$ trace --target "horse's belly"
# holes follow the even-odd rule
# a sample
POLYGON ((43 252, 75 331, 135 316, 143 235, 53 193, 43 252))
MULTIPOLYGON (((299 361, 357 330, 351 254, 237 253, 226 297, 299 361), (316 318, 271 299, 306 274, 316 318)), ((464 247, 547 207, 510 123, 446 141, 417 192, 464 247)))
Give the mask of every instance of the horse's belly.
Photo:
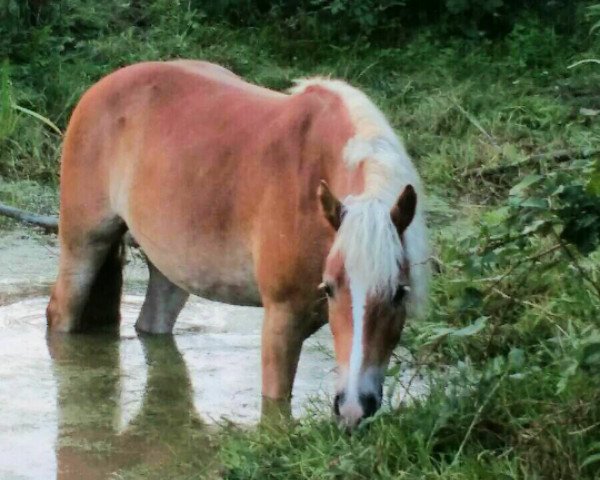
POLYGON ((168 250, 156 249, 152 245, 145 249, 142 241, 142 247, 148 257, 167 278, 180 287, 193 294, 212 300, 238 305, 249 305, 258 306, 262 304, 257 283, 255 277, 251 252, 236 245, 223 244, 216 246, 211 246, 199 244, 196 248, 178 248, 173 244, 168 250))
POLYGON ((193 272, 184 280, 184 288, 191 293, 211 300, 238 305, 242 305, 261 306, 261 301, 257 283, 255 280, 253 270, 249 265, 240 265, 234 270, 230 270, 226 271, 213 266, 209 271, 206 267, 197 269, 193 272))

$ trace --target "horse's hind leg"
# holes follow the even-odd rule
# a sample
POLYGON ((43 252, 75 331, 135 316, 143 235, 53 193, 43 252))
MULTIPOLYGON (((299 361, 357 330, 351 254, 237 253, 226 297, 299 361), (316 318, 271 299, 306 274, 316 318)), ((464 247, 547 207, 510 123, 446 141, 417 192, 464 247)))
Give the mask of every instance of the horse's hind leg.
POLYGON ((126 227, 120 219, 114 219, 91 231, 77 233, 67 230, 61 233, 61 249, 59 273, 47 310, 48 325, 51 330, 64 332, 85 331, 118 327, 120 316, 119 312, 122 284, 122 269, 124 252, 122 242, 122 237, 126 227))
POLYGON ((135 326, 136 330, 141 333, 164 334, 171 333, 178 315, 189 297, 189 293, 178 287, 169 280, 148 260, 149 274, 149 279, 146 296, 143 306, 135 326))

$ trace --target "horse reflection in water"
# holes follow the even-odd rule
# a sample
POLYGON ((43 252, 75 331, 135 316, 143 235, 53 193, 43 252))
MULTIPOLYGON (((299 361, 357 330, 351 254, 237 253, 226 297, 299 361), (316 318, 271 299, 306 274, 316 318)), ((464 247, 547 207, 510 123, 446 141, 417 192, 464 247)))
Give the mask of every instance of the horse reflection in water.
POLYGON ((186 447, 192 434, 196 440, 192 443, 197 455, 203 455, 198 449, 198 435, 203 435, 201 421, 194 408, 191 382, 186 366, 173 337, 141 337, 141 341, 147 365, 147 381, 141 408, 136 416, 123 431, 119 431, 122 370, 120 366, 120 338, 112 335, 79 335, 75 336, 49 335, 47 341, 58 386, 59 434, 56 445, 57 467, 57 478, 62 480, 79 479, 93 480, 109 478, 112 473, 139 465, 154 469, 169 461, 169 455, 186 447))

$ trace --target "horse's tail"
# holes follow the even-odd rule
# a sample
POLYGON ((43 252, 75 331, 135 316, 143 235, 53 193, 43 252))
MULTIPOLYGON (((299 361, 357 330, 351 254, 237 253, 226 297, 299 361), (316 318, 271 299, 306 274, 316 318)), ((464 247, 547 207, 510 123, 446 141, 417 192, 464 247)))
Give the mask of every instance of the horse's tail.
POLYGON ((125 242, 121 236, 111 246, 98 272, 90 289, 89 295, 81 316, 85 323, 85 330, 109 330, 119 325, 120 319, 120 307, 123 284, 123 269, 125 258, 125 242))

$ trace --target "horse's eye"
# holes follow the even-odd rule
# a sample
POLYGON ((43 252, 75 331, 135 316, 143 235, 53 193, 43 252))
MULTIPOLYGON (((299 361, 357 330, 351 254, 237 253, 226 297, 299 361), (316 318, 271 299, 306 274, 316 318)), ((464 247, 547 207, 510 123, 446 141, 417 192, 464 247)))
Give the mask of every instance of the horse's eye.
POLYGON ((326 282, 324 282, 319 285, 319 291, 320 291, 326 295, 327 297, 332 298, 333 296, 333 291, 334 293, 333 287, 330 283, 326 282))
POLYGON ((410 287, 409 287, 405 285, 400 285, 397 289, 392 300, 392 303, 396 306, 400 306, 402 303, 406 295, 410 290, 410 287))

